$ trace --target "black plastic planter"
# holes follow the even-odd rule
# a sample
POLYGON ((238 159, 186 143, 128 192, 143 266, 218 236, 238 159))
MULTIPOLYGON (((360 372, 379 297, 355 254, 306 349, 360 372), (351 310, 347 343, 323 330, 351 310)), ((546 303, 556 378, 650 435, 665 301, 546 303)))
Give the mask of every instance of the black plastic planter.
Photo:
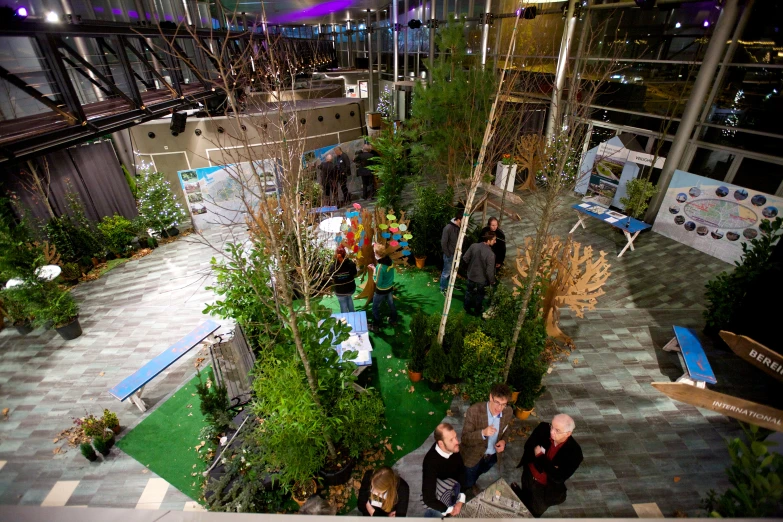
POLYGON ((342 469, 331 472, 323 470, 319 471, 319 475, 323 480, 323 484, 327 486, 334 486, 346 484, 351 477, 351 474, 356 463, 355 459, 350 459, 342 469))
POLYGON ((32 332, 33 331, 33 327, 28 323, 23 323, 25 324, 18 325, 14 325, 15 328, 17 332, 21 335, 26 335, 32 332))
POLYGON ((82 335, 82 329, 79 322, 78 317, 71 322, 65 325, 56 329, 57 333, 65 340, 71 340, 77 338, 82 335))

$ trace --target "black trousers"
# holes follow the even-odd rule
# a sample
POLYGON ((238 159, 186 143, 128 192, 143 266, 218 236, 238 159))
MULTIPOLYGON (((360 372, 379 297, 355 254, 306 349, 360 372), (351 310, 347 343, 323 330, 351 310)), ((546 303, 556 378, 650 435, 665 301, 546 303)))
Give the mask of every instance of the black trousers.
POLYGON ((468 315, 481 316, 483 309, 483 303, 485 296, 485 290, 487 285, 468 280, 464 300, 464 307, 468 315))
POLYGON ((361 176, 362 184, 362 195, 363 199, 368 199, 375 196, 375 189, 374 178, 371 174, 366 176, 361 176))

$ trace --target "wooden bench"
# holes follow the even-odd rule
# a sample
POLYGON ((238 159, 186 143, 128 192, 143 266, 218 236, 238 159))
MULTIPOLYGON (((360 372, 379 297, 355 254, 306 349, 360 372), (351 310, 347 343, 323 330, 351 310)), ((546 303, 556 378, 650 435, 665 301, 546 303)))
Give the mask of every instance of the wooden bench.
POLYGON ((214 333, 221 325, 209 320, 172 345, 162 353, 147 363, 141 368, 111 389, 109 393, 122 402, 129 398, 143 413, 148 408, 141 397, 145 386, 152 380, 196 346, 203 343, 209 345, 216 343, 214 333))
POLYGON ((683 383, 692 385, 700 388, 705 388, 707 383, 716 384, 717 380, 712 370, 706 355, 694 330, 678 326, 673 326, 674 334, 676 336, 663 347, 663 351, 677 352, 680 358, 682 364, 687 372, 676 381, 683 383))
POLYGON ((226 386, 230 409, 234 409, 243 406, 249 402, 252 396, 252 381, 251 372, 255 364, 256 357, 249 345, 243 330, 241 326, 237 325, 230 339, 208 346, 217 386, 226 386))

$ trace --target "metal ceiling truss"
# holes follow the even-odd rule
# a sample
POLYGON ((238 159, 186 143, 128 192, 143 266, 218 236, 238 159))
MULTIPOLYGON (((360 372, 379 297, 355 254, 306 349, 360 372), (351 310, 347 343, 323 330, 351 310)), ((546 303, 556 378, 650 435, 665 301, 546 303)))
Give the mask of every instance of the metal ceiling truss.
MULTIPOLYGON (((21 91, 39 104, 19 111, 27 115, 14 119, 0 120, 0 163, 16 162, 51 151, 80 143, 183 109, 195 106, 198 102, 223 95, 218 87, 230 77, 231 87, 239 87, 271 71, 265 64, 265 49, 270 44, 262 33, 231 33, 200 30, 166 29, 110 25, 48 24, 32 21, 0 29, 0 36, 26 38, 34 42, 40 66, 29 60, 6 67, 0 66, 0 78, 21 91), (248 57, 255 57, 251 68, 248 57)), ((333 58, 334 51, 330 42, 296 41, 275 36, 272 44, 284 55, 282 60, 300 68, 315 66, 333 58)))

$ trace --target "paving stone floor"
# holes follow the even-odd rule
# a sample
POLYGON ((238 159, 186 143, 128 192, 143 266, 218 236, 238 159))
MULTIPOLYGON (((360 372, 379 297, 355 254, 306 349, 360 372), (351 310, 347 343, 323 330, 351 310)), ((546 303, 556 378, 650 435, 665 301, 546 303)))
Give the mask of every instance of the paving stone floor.
MULTIPOLYGON (((556 412, 567 412, 577 421, 575 436, 584 450, 585 461, 569 484, 568 502, 547 512, 548 517, 584 517, 637 516, 632 504, 655 502, 667 517, 680 510, 691 515, 698 514, 699 499, 711 488, 726 488, 724 469, 728 462, 724 440, 738 434, 737 423, 717 414, 672 401, 649 386, 652 381, 672 381, 682 373, 676 356, 660 349, 669 340, 672 323, 701 329, 704 283, 730 265, 651 232, 638 236, 636 250, 616 259, 625 239, 605 224, 588 222, 588 229, 575 232, 575 239, 607 253, 613 270, 596 310, 580 318, 564 308, 561 324, 565 332, 573 337, 577 348, 565 359, 556 363, 545 381, 547 391, 537 404, 537 418, 549 420, 556 412)), ((0 504, 38 504, 56 497, 54 488, 70 490, 62 481, 79 481, 71 495, 62 501, 67 505, 193 509, 189 499, 171 486, 161 491, 155 475, 115 447, 106 462, 90 464, 73 448, 54 455, 52 440, 77 417, 109 407, 118 412, 123 425, 133 427, 143 415, 129 403, 118 403, 107 390, 200 323, 204 304, 215 298, 205 287, 210 282, 209 261, 216 251, 189 237, 158 248, 150 256, 125 264, 97 281, 81 285, 74 291, 82 306, 83 337, 65 343, 52 331, 36 331, 23 338, 8 328, 0 333, 0 408, 10 408, 8 420, 0 420, 0 504)), ((730 372, 740 376, 721 386, 747 394, 758 393, 757 374, 743 373, 732 354, 715 350, 707 340, 706 349, 720 381, 730 372)), ((177 363, 145 389, 145 398, 153 406, 162 402, 193 375, 192 354, 177 363)), ((432 441, 400 460, 397 467, 412 487, 411 515, 420 514, 421 459, 432 441)), ((524 206, 514 209, 525 218, 502 226, 509 240, 509 258, 534 227, 524 206)), ((517 438, 509 447, 501 472, 508 481, 519 480, 518 463, 524 440, 517 438)), ((577 218, 567 212, 554 229, 566 234, 577 218)), ((452 422, 459 427, 467 405, 455 399, 452 422)), ((500 465, 479 480, 486 486, 498 477, 500 465)), ((215 230, 207 238, 217 246, 225 239, 215 230)), ((532 418, 524 423, 534 427, 538 420, 532 418)))

